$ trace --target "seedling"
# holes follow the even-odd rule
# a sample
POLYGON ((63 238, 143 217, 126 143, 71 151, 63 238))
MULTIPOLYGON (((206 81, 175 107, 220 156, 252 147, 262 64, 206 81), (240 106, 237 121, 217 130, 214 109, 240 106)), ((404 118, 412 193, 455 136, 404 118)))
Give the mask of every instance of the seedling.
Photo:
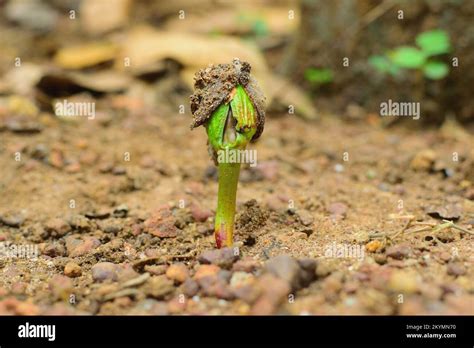
POLYGON ((330 83, 333 81, 334 77, 333 71, 331 69, 323 68, 309 68, 305 70, 304 75, 305 79, 309 82, 314 85, 321 85, 330 83))
POLYGON ((215 222, 215 236, 217 248, 233 245, 234 221, 236 206, 236 196, 241 163, 221 160, 230 156, 218 156, 221 151, 231 152, 245 150, 250 141, 256 140, 263 132, 265 112, 264 107, 264 97, 255 80, 250 74, 250 65, 246 62, 241 62, 235 58, 232 64, 220 64, 203 69, 197 72, 195 78, 194 93, 191 97, 191 108, 194 118, 191 129, 203 125, 206 129, 208 137, 208 146, 211 157, 218 168, 218 198, 215 222))
POLYGON ((387 73, 393 76, 398 76, 402 69, 409 69, 421 71, 426 78, 434 80, 438 80, 447 76, 449 72, 449 66, 441 61, 436 59, 436 57, 450 52, 451 47, 448 35, 444 30, 433 30, 419 34, 416 38, 416 43, 418 47, 410 46, 402 46, 388 52, 384 55, 376 55, 369 58, 369 63, 382 73, 387 73))

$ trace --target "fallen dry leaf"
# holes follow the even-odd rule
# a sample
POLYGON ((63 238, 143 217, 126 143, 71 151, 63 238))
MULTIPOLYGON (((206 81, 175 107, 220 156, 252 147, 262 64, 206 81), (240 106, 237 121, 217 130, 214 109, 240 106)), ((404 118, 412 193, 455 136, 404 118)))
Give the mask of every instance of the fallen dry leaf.
POLYGON ((116 71, 109 70, 105 71, 102 71, 91 73, 73 72, 68 75, 76 84, 80 86, 94 91, 101 92, 116 92, 124 90, 130 85, 131 81, 131 77, 125 74, 116 71))
POLYGON ((130 61, 130 67, 128 68, 133 72, 138 72, 150 65, 165 59, 172 59, 178 62, 186 68, 192 68, 196 70, 210 64, 224 63, 232 60, 233 58, 238 57, 243 61, 248 61, 252 66, 252 72, 257 75, 262 73, 266 74, 268 69, 263 57, 257 48, 238 39, 224 36, 218 37, 206 37, 189 33, 179 33, 164 31, 158 31, 152 28, 144 26, 140 26, 131 31, 125 40, 121 54, 122 59, 117 60, 117 67, 123 69, 129 69, 122 64, 127 57, 130 61))
POLYGON ((105 1, 87 0, 82 0, 80 8, 80 17, 82 29, 91 34, 101 34, 121 27, 127 24, 129 17, 131 2, 130 0, 109 0, 105 1))
POLYGON ((32 90, 41 77, 44 69, 40 66, 33 63, 24 62, 20 70, 16 67, 11 68, 5 75, 3 79, 4 84, 0 90, 0 91, 4 93, 8 92, 12 92, 16 94, 24 95, 28 95, 32 90))
POLYGON ((164 28, 167 30, 175 32, 189 32, 205 34, 219 33, 229 35, 240 35, 251 34, 255 29, 257 25, 262 24, 268 33, 280 35, 284 34, 288 34, 297 29, 299 16, 295 15, 294 20, 288 20, 288 7, 280 7, 268 8, 270 7, 255 8, 255 4, 252 4, 252 8, 246 8, 237 3, 238 8, 237 12, 234 8, 227 8, 205 13, 194 13, 186 14, 185 21, 177 17, 167 21, 164 28))
POLYGON ((99 42, 97 43, 92 43, 76 46, 61 48, 54 57, 54 62, 60 67, 68 69, 80 69, 97 65, 114 59, 117 52, 117 46, 110 43, 99 42))
POLYGON ((440 206, 434 207, 429 207, 427 210, 427 214, 432 217, 437 218, 451 220, 457 220, 461 217, 462 213, 462 208, 461 204, 457 203, 448 203, 448 204, 440 206))

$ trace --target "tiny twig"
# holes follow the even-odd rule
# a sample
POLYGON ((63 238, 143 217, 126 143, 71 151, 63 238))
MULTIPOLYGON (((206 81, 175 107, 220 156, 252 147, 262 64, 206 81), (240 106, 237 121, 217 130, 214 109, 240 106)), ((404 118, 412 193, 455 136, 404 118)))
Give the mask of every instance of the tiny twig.
POLYGON ((158 257, 149 257, 144 259, 140 259, 136 261, 132 264, 134 270, 141 272, 146 265, 159 264, 164 264, 169 261, 167 257, 160 256, 156 256, 158 257))
POLYGON ((451 227, 458 230, 469 234, 474 235, 474 232, 472 231, 470 231, 453 223, 452 221, 447 220, 443 220, 444 222, 452 224, 451 225, 451 227))
POLYGON ((121 288, 126 288, 133 287, 139 285, 140 285, 150 278, 150 274, 147 272, 135 278, 129 280, 125 282, 121 285, 121 288))
POLYGON ((413 219, 414 218, 410 218, 402 229, 402 230, 399 231, 394 234, 391 238, 391 239, 395 239, 398 235, 402 234, 411 226, 413 219))
POLYGON ((407 223, 404 226, 400 231, 398 231, 391 235, 386 233, 380 232, 382 233, 374 233, 369 235, 369 238, 377 238, 381 237, 389 239, 393 239, 399 235, 403 233, 411 226, 412 222, 415 217, 414 215, 391 215, 390 219, 408 219, 407 223))
POLYGON ((448 222, 446 223, 440 224, 432 228, 432 230, 435 234, 436 233, 447 228, 448 228, 452 227, 453 223, 452 222, 448 222))
POLYGON ((138 294, 142 293, 137 289, 131 288, 126 288, 116 292, 108 294, 105 297, 104 295, 103 301, 108 301, 112 300, 116 298, 123 297, 140 295, 138 294))
POLYGON ((431 227, 438 225, 437 223, 433 222, 413 222, 413 225, 428 226, 433 226, 431 227))
MULTIPOLYGON (((410 218, 402 229, 392 234, 384 233, 374 233, 369 235, 370 239, 380 238, 382 237, 388 239, 394 239, 400 235, 405 233, 409 234, 413 234, 423 232, 428 232, 437 233, 448 228, 452 228, 474 236, 474 231, 470 231, 448 220, 443 220, 443 223, 439 224, 432 222, 414 222, 410 218), (426 226, 414 230, 408 231, 406 230, 412 226, 426 226)), ((435 235, 434 237, 438 242, 439 240, 435 235)))
POLYGON ((432 227, 424 227, 416 230, 408 231, 407 232, 407 233, 412 234, 414 233, 427 232, 432 230, 432 227))

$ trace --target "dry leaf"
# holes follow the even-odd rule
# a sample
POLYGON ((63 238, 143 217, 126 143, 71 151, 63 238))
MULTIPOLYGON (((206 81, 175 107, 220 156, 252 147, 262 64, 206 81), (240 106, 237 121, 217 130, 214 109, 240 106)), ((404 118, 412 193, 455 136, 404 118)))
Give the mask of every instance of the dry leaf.
POLYGON ((454 220, 458 220, 461 216, 462 214, 462 205, 459 203, 447 203, 447 204, 440 206, 433 207, 429 207, 427 210, 427 214, 432 217, 440 219, 454 220))
POLYGON ((118 68, 129 69, 122 64, 125 58, 130 58, 130 69, 133 71, 139 71, 144 68, 159 61, 166 59, 172 59, 178 62, 186 68, 192 67, 196 70, 210 64, 225 63, 232 61, 233 58, 238 57, 243 61, 248 61, 252 66, 253 74, 266 73, 268 69, 263 57, 257 48, 238 39, 230 37, 205 37, 189 33, 179 33, 163 31, 158 31, 148 27, 139 27, 130 32, 125 42, 121 53, 122 59, 118 60, 117 65, 118 68))
POLYGON ((165 27, 166 30, 176 32, 189 32, 205 34, 216 33, 230 35, 244 35, 252 33, 258 23, 262 23, 265 27, 268 33, 279 35, 290 33, 297 29, 299 16, 296 15, 294 20, 288 20, 288 8, 271 8, 267 7, 263 8, 256 8, 254 3, 251 8, 238 7, 237 9, 231 7, 204 13, 194 13, 186 14, 185 21, 177 17, 166 22, 165 27))
POLYGON ((82 72, 74 72, 54 71, 46 73, 40 80, 37 85, 39 89, 49 95, 57 96, 73 94, 83 90, 87 90, 95 92, 110 93, 119 92, 128 88, 132 81, 131 77, 119 72, 108 70, 107 71, 91 72, 86 73, 82 72))
POLYGON ((43 69, 41 66, 31 63, 26 62, 22 64, 21 69, 14 67, 8 71, 5 75, 3 80, 4 84, 1 89, 2 93, 11 92, 16 94, 25 95, 29 94, 40 79, 43 74, 43 69))
POLYGON ((68 47, 60 49, 54 57, 54 62, 60 67, 68 69, 81 69, 97 65, 114 59, 117 52, 117 48, 114 44, 108 43, 91 43, 78 46, 68 47))
POLYGON ((90 0, 83 0, 81 3, 80 12, 81 27, 87 32, 91 34, 101 34, 121 27, 127 24, 130 11, 131 0, 108 0, 104 1, 90 0))
POLYGON ((128 87, 132 81, 131 77, 122 73, 116 71, 109 70, 105 71, 101 71, 92 73, 82 73, 78 72, 70 73, 69 76, 74 82, 80 86, 93 91, 110 93, 122 91, 128 88, 128 87))

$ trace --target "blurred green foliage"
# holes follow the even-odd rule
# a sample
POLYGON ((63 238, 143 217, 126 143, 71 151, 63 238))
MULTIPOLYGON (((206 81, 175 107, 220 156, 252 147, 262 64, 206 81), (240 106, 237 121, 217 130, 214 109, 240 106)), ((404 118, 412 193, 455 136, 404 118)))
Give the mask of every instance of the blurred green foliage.
POLYGON ((332 82, 334 78, 333 73, 331 69, 323 68, 308 68, 307 70, 306 68, 304 75, 306 80, 309 82, 313 84, 321 85, 322 84, 326 84, 332 82))
POLYGON ((394 76, 399 76, 402 69, 413 69, 421 71, 427 79, 438 80, 447 76, 449 72, 449 68, 447 64, 432 57, 445 54, 450 52, 451 46, 448 34, 442 30, 433 30, 419 34, 416 38, 416 43, 418 47, 412 46, 402 46, 389 51, 384 55, 374 55, 369 58, 369 64, 379 71, 394 76))
POLYGON ((242 24, 247 25, 251 28, 252 34, 257 37, 263 37, 269 35, 270 31, 267 23, 264 18, 252 14, 246 13, 240 13, 237 17, 237 22, 242 24))
POLYGON ((416 38, 416 43, 422 50, 426 55, 431 56, 449 53, 451 49, 450 43, 448 35, 445 31, 441 30, 434 30, 419 34, 416 38))

